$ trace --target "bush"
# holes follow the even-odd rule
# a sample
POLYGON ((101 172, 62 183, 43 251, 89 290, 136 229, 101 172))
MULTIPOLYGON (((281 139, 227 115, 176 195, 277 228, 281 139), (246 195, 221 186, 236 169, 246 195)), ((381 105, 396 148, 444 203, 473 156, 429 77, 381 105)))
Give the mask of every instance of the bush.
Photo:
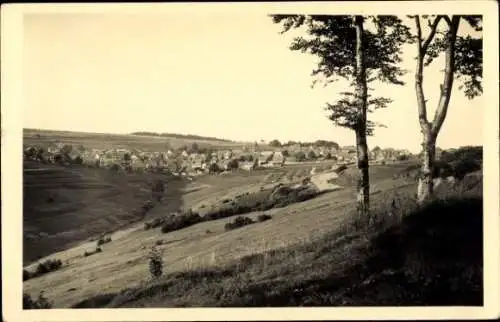
POLYGON ((24 269, 23 270, 23 281, 24 281, 28 280, 33 277, 32 272, 31 274, 28 270, 24 269))
POLYGON ((240 216, 236 218, 231 222, 229 222, 225 224, 225 230, 227 231, 242 227, 248 225, 255 223, 251 218, 242 216, 240 216))
POLYGON ((27 293, 23 293, 23 309, 48 309, 52 308, 52 303, 43 295, 43 291, 41 291, 37 300, 32 299, 30 295, 27 293))
POLYGON ((153 247, 150 252, 149 257, 149 271, 152 277, 153 278, 157 278, 161 276, 163 272, 163 260, 160 253, 156 248, 157 247, 153 247))
POLYGON ((272 219, 272 216, 267 214, 262 214, 258 216, 258 221, 261 222, 266 221, 272 219))
POLYGON ((183 228, 191 226, 198 223, 204 219, 198 214, 190 210, 185 213, 181 215, 177 216, 173 216, 167 219, 162 225, 161 229, 163 233, 167 233, 172 231, 179 230, 183 228))
POLYGON ((102 252, 102 251, 101 247, 97 246, 99 247, 96 247, 95 251, 85 251, 83 256, 86 257, 90 256, 94 254, 102 252))
POLYGON ((57 270, 62 266, 62 264, 61 260, 57 259, 52 260, 50 259, 46 261, 39 263, 36 269, 36 276, 38 276, 57 270))
POLYGON ((104 244, 108 243, 112 241, 111 237, 107 236, 109 237, 100 237, 98 241, 97 242, 97 246, 100 246, 104 244))

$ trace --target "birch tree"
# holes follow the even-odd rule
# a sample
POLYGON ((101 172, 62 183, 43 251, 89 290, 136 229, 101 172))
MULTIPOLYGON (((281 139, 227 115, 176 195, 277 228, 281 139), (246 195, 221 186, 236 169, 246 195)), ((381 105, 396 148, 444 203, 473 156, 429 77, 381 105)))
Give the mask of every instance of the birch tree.
POLYGON ((471 26, 476 31, 482 31, 482 16, 462 16, 456 15, 450 16, 442 15, 432 16, 412 16, 415 22, 416 30, 417 60, 415 76, 415 88, 417 100, 419 122, 422 134, 422 160, 417 191, 417 198, 420 204, 433 196, 433 175, 435 166, 436 150, 436 140, 446 117, 455 78, 461 81, 458 89, 463 91, 467 98, 471 99, 482 94, 482 38, 474 38, 469 35, 458 36, 460 24, 463 21, 471 26), (430 65, 441 53, 444 53, 444 68, 443 79, 440 85, 440 95, 432 122, 428 120, 426 100, 423 88, 424 80, 424 68, 430 65), (422 32, 421 19, 425 20, 429 29, 427 37, 422 32), (440 25, 445 25, 442 31, 440 25))
POLYGON ((318 82, 324 82, 325 86, 339 79, 344 79, 350 82, 352 91, 344 92, 332 103, 327 103, 326 108, 329 112, 329 119, 333 121, 334 125, 348 128, 354 130, 356 137, 358 178, 357 187, 357 204, 358 214, 365 216, 369 214, 369 173, 367 135, 371 135, 375 127, 379 125, 367 119, 367 114, 377 109, 386 107, 392 100, 382 97, 372 97, 369 93, 368 83, 379 81, 392 84, 404 85, 400 78, 404 74, 404 70, 400 69, 401 55, 400 46, 410 39, 409 27, 403 25, 401 20, 395 16, 301 15, 272 15, 273 23, 282 24, 284 34, 292 29, 305 27, 304 35, 293 39, 290 50, 311 54, 320 58, 317 68, 312 71, 313 80, 313 86, 318 82), (365 28, 368 23, 371 28, 365 28))

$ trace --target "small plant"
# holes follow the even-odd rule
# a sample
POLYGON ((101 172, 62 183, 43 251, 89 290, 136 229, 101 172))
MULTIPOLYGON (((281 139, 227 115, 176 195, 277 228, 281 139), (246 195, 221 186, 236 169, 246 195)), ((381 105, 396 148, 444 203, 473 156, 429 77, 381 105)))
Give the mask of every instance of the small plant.
POLYGON ((150 252, 149 257, 149 271, 152 277, 153 278, 157 278, 161 276, 163 272, 163 260, 159 251, 158 251, 156 247, 153 247, 150 252))
POLYGON ((97 242, 97 246, 100 246, 104 244, 108 243, 112 241, 111 237, 107 236, 109 237, 101 237, 97 242))
POLYGON ((161 240, 158 240, 154 243, 159 246, 159 245, 163 245, 164 241, 160 239, 161 240))
POLYGON ((262 214, 258 216, 258 221, 261 222, 266 221, 272 219, 272 216, 267 214, 262 214))
POLYGON ((211 234, 214 233, 210 230, 208 229, 204 232, 207 234, 211 234))

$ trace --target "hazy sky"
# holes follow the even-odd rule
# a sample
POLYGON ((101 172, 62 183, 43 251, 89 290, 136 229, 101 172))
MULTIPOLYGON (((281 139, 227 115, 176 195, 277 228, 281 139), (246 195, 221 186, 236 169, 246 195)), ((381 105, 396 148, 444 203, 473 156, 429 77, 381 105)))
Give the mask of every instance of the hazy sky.
MULTIPOLYGON (((352 131, 332 126, 323 107, 326 101, 333 102, 342 89, 333 84, 325 88, 321 86, 311 88, 314 57, 289 50, 291 35, 279 35, 280 26, 274 24, 266 15, 235 13, 204 14, 199 11, 189 15, 173 12, 158 14, 33 14, 24 16, 24 127, 95 132, 124 133, 143 131, 187 133, 249 141, 274 139, 310 141, 318 139, 334 140, 343 145, 354 145, 354 135, 352 131)), ((413 81, 415 45, 405 48, 404 68, 408 69, 407 86, 375 86, 378 95, 390 96, 395 101, 385 110, 381 110, 370 116, 372 120, 383 122, 389 127, 377 129, 374 137, 369 138, 369 147, 379 146, 419 150, 421 140, 413 81)), ((438 145, 445 148, 482 143, 483 103, 481 98, 469 101, 454 87, 448 115, 438 139, 438 145)), ((425 89, 432 118, 441 79, 442 60, 425 73, 425 89)))

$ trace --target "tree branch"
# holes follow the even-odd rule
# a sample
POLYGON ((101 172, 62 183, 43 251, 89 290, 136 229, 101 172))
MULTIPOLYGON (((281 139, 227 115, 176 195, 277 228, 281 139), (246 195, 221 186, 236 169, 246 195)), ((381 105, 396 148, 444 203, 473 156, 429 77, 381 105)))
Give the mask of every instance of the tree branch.
POLYGON ((444 15, 443 17, 450 27, 451 27, 452 23, 452 20, 448 17, 450 16, 444 15))
POLYGON ((429 34, 427 38, 423 43, 421 50, 423 51, 423 55, 425 55, 426 52, 428 47, 432 41, 436 33, 438 24, 443 16, 437 16, 434 20, 432 24, 429 23, 430 29, 431 29, 429 34))
POLYGON ((460 20, 460 16, 455 15, 451 17, 450 26, 447 36, 447 45, 445 53, 445 67, 443 83, 440 85, 441 89, 441 95, 432 124, 432 131, 434 135, 438 134, 446 116, 451 94, 453 84, 455 69, 455 44, 460 20))
POLYGON ((429 129, 429 124, 427 120, 425 96, 423 90, 423 60, 424 52, 422 49, 422 33, 420 23, 420 17, 417 15, 414 17, 417 31, 417 45, 418 49, 417 54, 417 61, 415 77, 415 87, 417 99, 418 113, 421 130, 427 132, 429 129))

